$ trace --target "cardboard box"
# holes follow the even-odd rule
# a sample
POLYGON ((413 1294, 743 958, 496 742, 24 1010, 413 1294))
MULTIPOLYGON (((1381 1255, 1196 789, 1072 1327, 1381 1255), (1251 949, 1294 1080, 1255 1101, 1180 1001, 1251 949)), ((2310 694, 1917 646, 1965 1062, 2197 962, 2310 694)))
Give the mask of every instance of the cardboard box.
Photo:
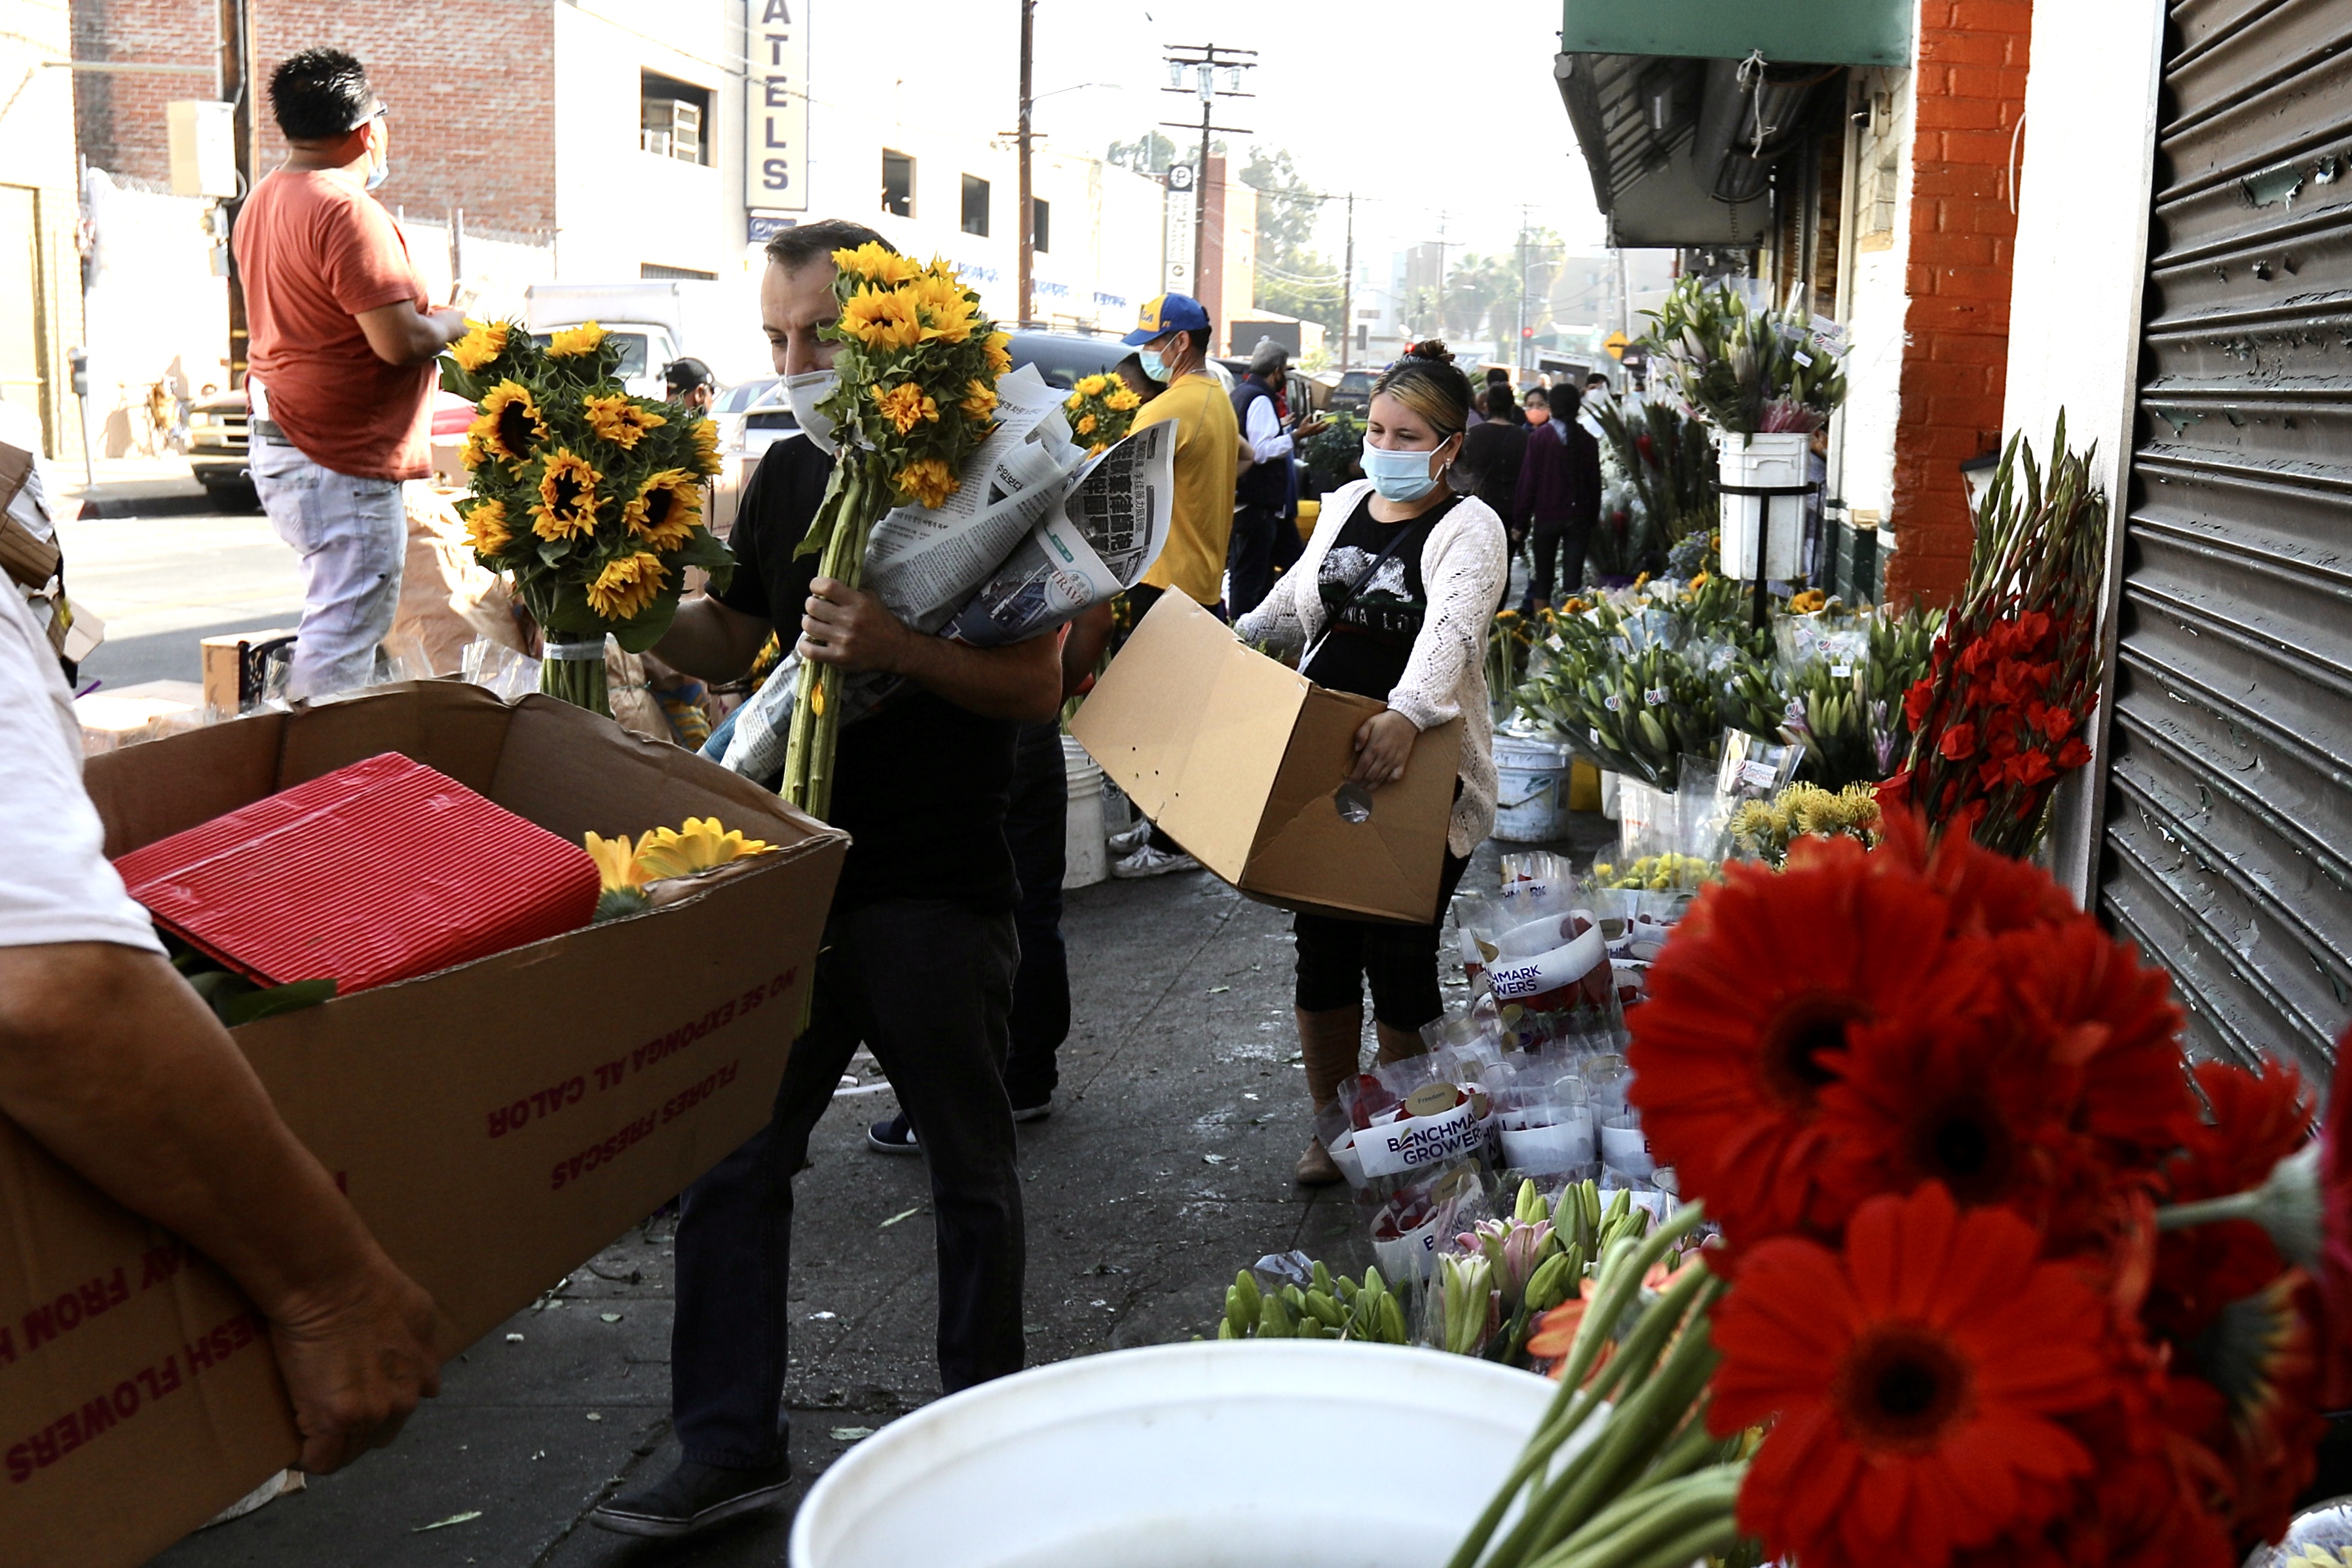
MULTIPOLYGON (((695 881, 662 908, 235 1030, 285 1120, 337 1178, 392 1257, 437 1300, 452 1355, 529 1302, 741 1143, 768 1121, 846 840, 761 789, 678 748, 639 741, 603 719, 535 694, 509 707, 473 685, 429 681, 296 711, 255 715, 91 760, 86 776, 115 855, 346 763, 391 749, 428 763, 561 837, 642 830, 709 814, 780 848, 695 881)), ((272 1357, 249 1306, 214 1268, 69 1174, 15 1128, 0 1120, 0 1543, 7 1563, 140 1563, 290 1461, 299 1448, 272 1357)))
POLYGON ((119 688, 105 688, 76 699, 73 705, 81 730, 84 756, 95 756, 201 726, 205 715, 204 692, 195 682, 159 680, 119 688))
POLYGON ((1224 625, 1178 592, 1162 595, 1078 710, 1071 731, 1141 811, 1215 874, 1252 897, 1280 907, 1416 923, 1433 920, 1459 759, 1459 720, 1420 735, 1402 782, 1369 793, 1347 784, 1356 730, 1383 705, 1368 698, 1328 690, 1240 643, 1224 625))
POLYGON ((295 628, 277 628, 206 637, 201 641, 201 681, 205 706, 219 715, 234 717, 261 701, 265 658, 273 649, 295 637, 295 628))

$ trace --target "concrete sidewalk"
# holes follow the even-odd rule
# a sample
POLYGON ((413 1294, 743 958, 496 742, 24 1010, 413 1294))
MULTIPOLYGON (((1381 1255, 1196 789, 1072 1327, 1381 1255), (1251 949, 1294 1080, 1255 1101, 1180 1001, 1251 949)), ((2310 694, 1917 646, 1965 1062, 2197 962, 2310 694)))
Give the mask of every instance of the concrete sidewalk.
MULTIPOLYGON (((1212 1333, 1233 1273, 1266 1253, 1299 1247, 1349 1273, 1371 1260, 1347 1188, 1299 1189, 1289 1173, 1309 1132, 1290 1001, 1289 919, 1199 872, 1073 892, 1064 926, 1070 951, 1076 1025, 1061 1056, 1062 1089, 1051 1119, 1024 1128, 1031 1363, 1212 1333)), ((781 1565, 792 1512, 782 1507, 684 1544, 637 1542, 589 1527, 584 1516, 603 1498, 663 1474, 677 1457, 667 1422, 672 1220, 663 1215, 626 1235, 545 1300, 446 1367, 442 1397, 421 1410, 394 1447, 241 1520, 194 1536, 157 1560, 168 1568, 316 1564, 359 1568, 475 1563, 552 1568, 781 1565)), ((798 1178, 793 1266, 793 1351, 787 1387, 796 1471, 811 1480, 867 1431, 937 1396, 933 1239, 922 1161, 869 1153, 861 1130, 896 1107, 887 1089, 840 1096, 812 1140, 813 1167, 798 1178)), ((1493 879, 1497 846, 1484 847, 1465 886, 1493 879)))
POLYGON ((79 458, 43 461, 44 475, 51 489, 57 514, 68 518, 78 516, 89 519, 186 515, 224 510, 224 500, 213 496, 196 480, 185 458, 174 452, 159 456, 94 459, 87 479, 79 458))

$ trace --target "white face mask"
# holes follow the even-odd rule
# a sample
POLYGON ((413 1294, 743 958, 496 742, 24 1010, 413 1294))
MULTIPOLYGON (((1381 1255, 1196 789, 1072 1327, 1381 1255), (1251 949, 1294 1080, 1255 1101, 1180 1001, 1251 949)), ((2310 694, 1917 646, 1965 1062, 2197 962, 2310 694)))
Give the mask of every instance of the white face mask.
POLYGON ((837 452, 833 417, 820 411, 817 405, 832 395, 838 384, 838 374, 831 369, 822 369, 785 378, 785 390, 797 422, 814 444, 829 456, 837 452))

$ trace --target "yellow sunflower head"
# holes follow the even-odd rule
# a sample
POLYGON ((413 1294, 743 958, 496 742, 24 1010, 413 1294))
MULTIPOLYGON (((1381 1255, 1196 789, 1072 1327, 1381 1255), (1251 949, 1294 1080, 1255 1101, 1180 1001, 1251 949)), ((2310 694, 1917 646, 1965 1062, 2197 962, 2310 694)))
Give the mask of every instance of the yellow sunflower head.
POLYGON ((886 389, 878 386, 872 389, 872 396, 898 433, 903 437, 919 424, 938 421, 936 402, 915 383, 904 382, 886 389))
POLYGON ((924 325, 922 338, 957 344, 968 339, 977 321, 975 308, 958 281, 928 274, 908 285, 907 291, 912 295, 924 325))
POLYGON ((626 450, 632 449, 647 433, 668 423, 667 417, 625 395, 592 395, 583 399, 583 407, 588 425, 595 435, 626 450))
POLYGON ((593 531, 597 502, 596 488, 603 477, 587 460, 565 448, 550 455, 539 485, 540 501, 532 507, 533 531, 541 539, 553 542, 593 531))
POLYGON ((998 395, 992 387, 975 378, 969 381, 966 395, 956 405, 968 418, 977 421, 990 419, 999 401, 998 395))
POLYGON ((1081 408, 1085 401, 1085 394, 1080 390, 1073 390, 1064 401, 1063 407, 1074 413, 1081 408))
POLYGON ((714 421, 705 417, 697 420, 688 429, 695 446, 698 469, 705 475, 718 475, 723 467, 719 443, 719 432, 714 421))
POLYGON ((1080 395, 1086 397, 1100 396, 1106 393, 1109 384, 1109 377, 1104 374, 1097 374, 1083 377, 1076 383, 1075 390, 1080 395))
POLYGON ((675 551, 688 542, 699 519, 702 500, 701 488, 697 477, 682 469, 671 468, 651 474, 623 509, 623 521, 634 536, 658 552, 675 551))
POLYGON ((495 500, 477 500, 467 511, 464 519, 471 545, 481 555, 494 557, 503 554, 512 543, 512 531, 504 503, 495 500))
POLYGON ((688 818, 681 829, 657 828, 640 837, 635 853, 635 865, 644 877, 657 879, 688 876, 716 868, 739 859, 772 852, 774 847, 765 841, 746 838, 740 830, 727 830, 718 818, 688 818))
POLYGON ((625 623, 635 620, 656 602, 667 578, 668 570, 656 555, 642 551, 613 560, 585 587, 585 595, 592 610, 609 620, 625 623))
POLYGON ((987 362, 992 374, 1000 376, 1009 373, 1013 367, 1009 353, 1010 336, 1003 331, 992 331, 985 339, 984 347, 987 362))
POLYGON ((911 461, 892 475, 893 485, 902 496, 914 504, 934 510, 961 487, 959 479, 944 461, 930 457, 911 461))
POLYGON ((1122 385, 1120 389, 1108 395, 1105 400, 1107 407, 1118 412, 1132 411, 1140 405, 1142 400, 1134 391, 1122 385))
POLYGON ((469 430, 461 447, 460 456, 463 465, 470 471, 478 469, 494 459, 494 455, 478 435, 469 430))
POLYGON ((607 334, 598 322, 591 321, 582 325, 554 332, 547 348, 547 353, 552 358, 574 358, 593 353, 601 347, 607 334))
POLYGON ((866 282, 892 288, 919 276, 922 268, 911 258, 898 253, 878 241, 870 241, 855 248, 837 249, 832 253, 832 260, 839 270, 866 282))
POLYGON ((862 289, 844 304, 839 321, 841 331, 873 351, 887 351, 911 348, 922 340, 923 329, 916 301, 908 290, 862 289))
POLYGON ((1092 414, 1087 414, 1079 419, 1076 427, 1077 436, 1090 436, 1094 434, 1099 424, 1097 417, 1092 414))
POLYGON ((469 427, 468 437, 487 453, 515 466, 528 461, 536 445, 549 438, 549 429, 529 389, 511 379, 501 381, 481 399, 477 418, 469 427))
POLYGON ((468 331, 448 352, 463 370, 470 374, 478 372, 496 360, 506 349, 509 329, 506 323, 468 321, 468 331))

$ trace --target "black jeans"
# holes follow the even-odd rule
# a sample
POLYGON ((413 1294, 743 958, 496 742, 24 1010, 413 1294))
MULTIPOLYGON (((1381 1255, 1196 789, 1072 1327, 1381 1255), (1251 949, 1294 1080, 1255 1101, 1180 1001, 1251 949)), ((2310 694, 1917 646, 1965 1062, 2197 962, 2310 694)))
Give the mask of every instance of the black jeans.
POLYGON ((1551 603, 1554 597, 1554 561, 1558 558, 1560 594, 1563 597, 1578 594, 1582 584, 1586 554, 1591 532, 1591 524, 1538 520, 1533 526, 1530 589, 1533 598, 1551 603))
POLYGON ((809 1138, 861 1038, 869 1045, 914 1127, 930 1173, 939 1263, 938 1352, 943 1387, 950 1393, 1023 1366, 1024 1237, 1014 1129, 1002 1079, 1016 953, 1013 917, 937 900, 885 900, 834 916, 816 965, 813 1022, 793 1044, 771 1123, 685 1193, 676 1240, 677 1303, 673 1334, 673 1415, 685 1458, 702 1464, 760 1468, 783 1457, 781 1404, 787 1363, 788 1276, 793 1174, 804 1163, 809 1138))
POLYGON ((1274 578, 1276 531, 1286 527, 1279 507, 1243 505, 1234 513, 1228 556, 1228 587, 1230 614, 1236 619, 1253 610, 1270 593, 1274 578))
POLYGON ((1014 918, 1021 953, 1013 993, 1005 1088, 1012 1106, 1019 1110, 1046 1103, 1058 1083, 1056 1051, 1070 1032, 1071 1010, 1067 954, 1060 931, 1066 847, 1067 782, 1059 725, 1051 721, 1022 727, 1011 799, 1003 828, 1022 889, 1014 918))
POLYGON ((1444 853, 1435 921, 1424 926, 1384 923, 1300 911, 1294 916, 1296 959, 1295 1006, 1302 1012, 1319 1013, 1360 1005, 1368 984, 1376 1021, 1395 1029, 1415 1031, 1444 1016, 1444 1007, 1438 980, 1439 949, 1445 910, 1469 862, 1448 850, 1444 853))

